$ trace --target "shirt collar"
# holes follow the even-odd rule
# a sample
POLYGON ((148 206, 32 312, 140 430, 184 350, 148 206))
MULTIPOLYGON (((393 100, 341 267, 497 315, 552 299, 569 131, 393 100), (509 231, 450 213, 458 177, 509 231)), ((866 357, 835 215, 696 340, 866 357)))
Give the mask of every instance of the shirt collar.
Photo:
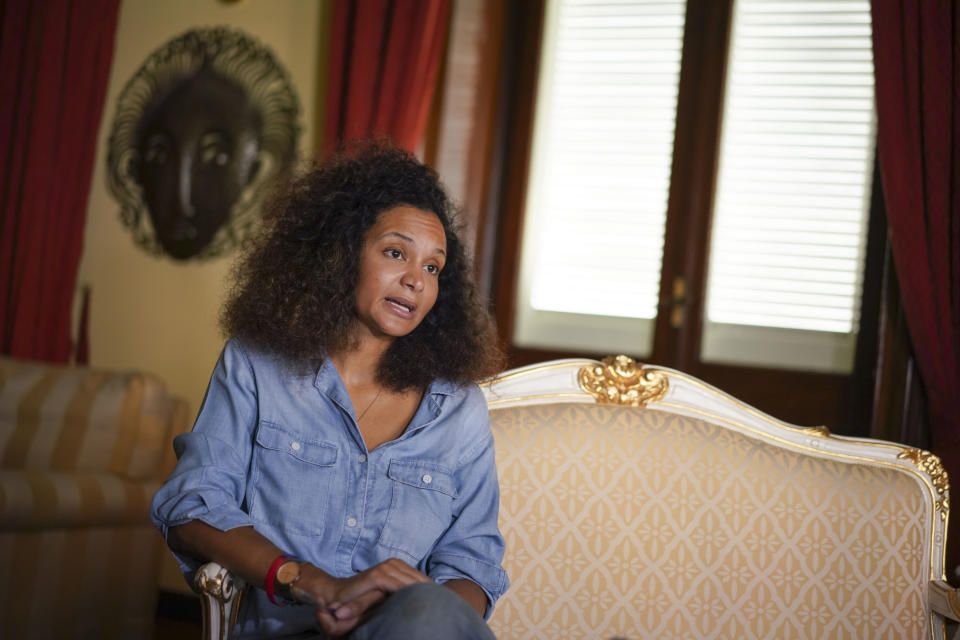
MULTIPOLYGON (((338 371, 329 358, 326 358, 318 369, 314 384, 318 391, 325 395, 342 408, 345 412, 349 413, 352 404, 347 391, 338 371)), ((437 396, 451 396, 456 393, 457 385, 447 380, 434 380, 428 386, 425 393, 425 401, 428 397, 439 410, 442 406, 442 400, 437 396)))

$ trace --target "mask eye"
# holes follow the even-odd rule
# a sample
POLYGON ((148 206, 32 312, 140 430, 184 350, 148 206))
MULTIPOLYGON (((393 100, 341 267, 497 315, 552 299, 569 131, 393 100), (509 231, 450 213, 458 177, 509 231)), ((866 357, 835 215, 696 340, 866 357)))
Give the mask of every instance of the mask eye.
POLYGON ((207 164, 215 164, 219 166, 224 166, 230 161, 230 153, 227 142, 223 135, 217 132, 208 132, 202 136, 200 144, 200 158, 202 163, 207 164))
POLYGON ((170 153, 170 145, 166 138, 163 134, 154 134, 148 138, 143 156, 145 162, 151 164, 165 164, 168 160, 170 153))

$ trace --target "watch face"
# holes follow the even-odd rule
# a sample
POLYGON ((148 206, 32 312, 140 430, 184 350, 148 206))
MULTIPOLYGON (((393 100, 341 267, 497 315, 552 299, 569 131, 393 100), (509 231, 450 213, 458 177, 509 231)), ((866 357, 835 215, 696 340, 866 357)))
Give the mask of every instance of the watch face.
POLYGON ((291 561, 281 565, 277 571, 276 578, 277 582, 288 585, 293 583, 300 574, 300 567, 299 562, 291 561))

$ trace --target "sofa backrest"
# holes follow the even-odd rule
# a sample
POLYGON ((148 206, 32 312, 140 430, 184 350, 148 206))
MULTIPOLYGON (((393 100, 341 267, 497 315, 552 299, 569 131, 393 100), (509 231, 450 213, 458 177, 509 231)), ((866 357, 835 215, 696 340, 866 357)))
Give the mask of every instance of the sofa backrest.
POLYGON ((171 440, 174 434, 185 429, 189 418, 186 402, 168 394, 161 380, 150 374, 138 372, 115 372, 42 363, 0 357, 0 468, 8 469, 108 472, 133 480, 160 478, 168 472, 171 464, 171 440))
POLYGON ((779 422, 692 378, 662 368, 633 373, 630 385, 594 362, 568 361, 511 373, 484 388, 491 410, 501 488, 501 526, 507 542, 505 565, 512 583, 490 621, 499 638, 786 638, 930 638, 944 622, 929 612, 928 583, 942 577, 946 508, 946 478, 935 457, 890 443, 832 437, 823 429, 804 429, 779 422))

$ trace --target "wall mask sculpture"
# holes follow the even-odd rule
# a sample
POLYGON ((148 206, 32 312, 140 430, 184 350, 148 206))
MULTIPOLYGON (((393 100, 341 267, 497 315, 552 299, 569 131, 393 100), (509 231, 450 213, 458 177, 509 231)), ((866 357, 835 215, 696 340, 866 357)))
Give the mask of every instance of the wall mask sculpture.
POLYGON ((241 243, 256 224, 258 205, 269 190, 293 168, 297 153, 299 103, 288 76, 269 50, 241 31, 220 27, 188 31, 154 51, 134 74, 118 98, 109 142, 108 167, 109 190, 121 205, 120 218, 139 248, 153 255, 165 254, 179 261, 209 259, 227 254, 241 243))

